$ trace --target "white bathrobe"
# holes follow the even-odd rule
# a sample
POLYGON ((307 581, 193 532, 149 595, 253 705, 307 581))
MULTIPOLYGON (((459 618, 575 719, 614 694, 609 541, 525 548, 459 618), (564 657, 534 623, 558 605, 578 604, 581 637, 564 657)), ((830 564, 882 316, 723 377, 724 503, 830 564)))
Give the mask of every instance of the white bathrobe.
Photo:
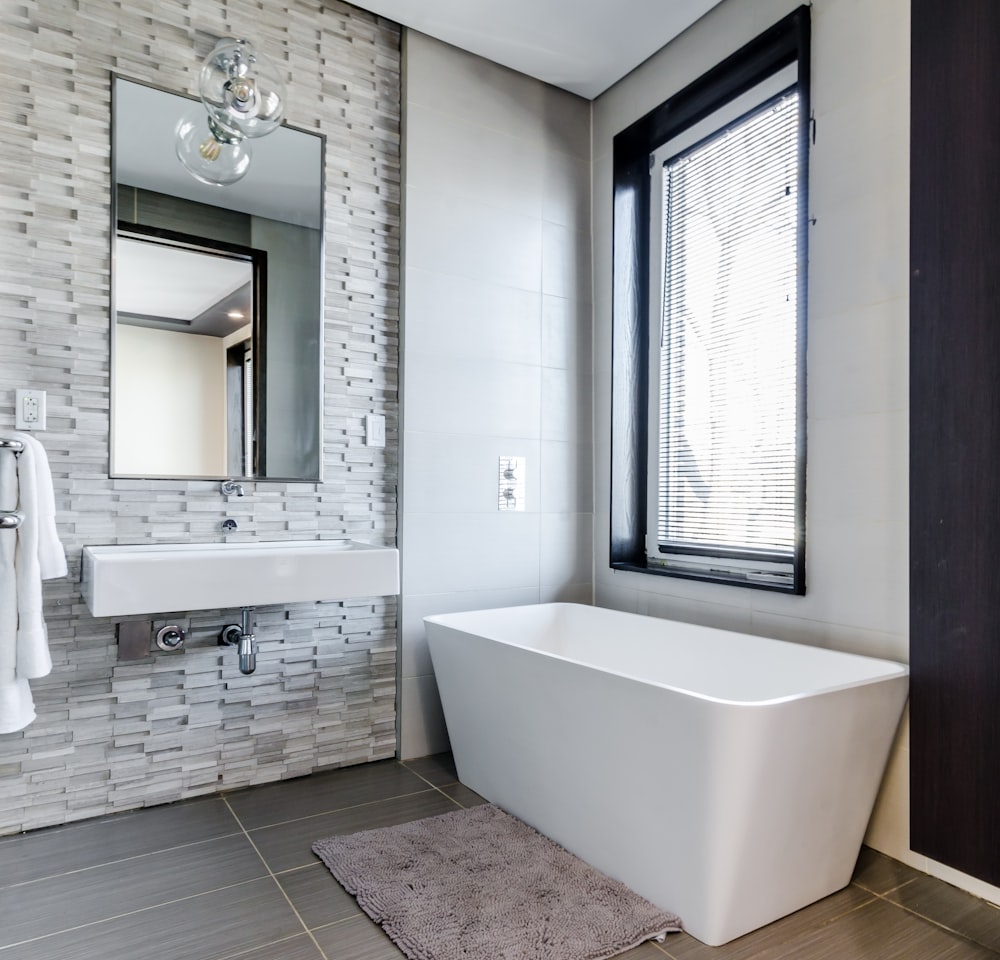
POLYGON ((67 571, 65 554, 55 529, 55 504, 50 472, 44 448, 33 436, 17 433, 9 436, 22 442, 24 449, 17 459, 8 451, 0 451, 0 509, 9 510, 15 507, 24 517, 18 529, 0 531, 0 734, 22 729, 36 718, 28 681, 48 674, 52 667, 42 609, 42 580, 65 576, 67 571))

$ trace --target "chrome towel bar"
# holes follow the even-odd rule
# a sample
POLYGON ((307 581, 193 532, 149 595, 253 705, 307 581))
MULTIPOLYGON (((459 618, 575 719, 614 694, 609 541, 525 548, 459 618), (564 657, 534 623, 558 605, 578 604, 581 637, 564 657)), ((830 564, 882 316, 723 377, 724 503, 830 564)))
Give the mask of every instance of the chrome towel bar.
MULTIPOLYGON (((23 520, 23 515, 15 511, 0 511, 0 530, 7 529, 14 529, 20 526, 23 520)), ((18 455, 23 449, 22 441, 0 438, 0 452, 5 450, 18 455)))

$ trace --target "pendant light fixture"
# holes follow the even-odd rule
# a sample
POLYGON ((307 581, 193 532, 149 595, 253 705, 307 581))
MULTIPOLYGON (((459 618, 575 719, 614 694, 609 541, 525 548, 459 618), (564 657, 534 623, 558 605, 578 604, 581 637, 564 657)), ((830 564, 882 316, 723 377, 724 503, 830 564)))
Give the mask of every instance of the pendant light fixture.
POLYGON ((181 163, 193 177, 207 184, 225 186, 239 181, 249 170, 252 152, 247 140, 268 135, 279 126, 284 112, 285 90, 281 76, 268 59, 258 52, 250 41, 243 39, 221 39, 205 59, 199 73, 199 91, 204 111, 182 117, 176 128, 176 152, 181 163))

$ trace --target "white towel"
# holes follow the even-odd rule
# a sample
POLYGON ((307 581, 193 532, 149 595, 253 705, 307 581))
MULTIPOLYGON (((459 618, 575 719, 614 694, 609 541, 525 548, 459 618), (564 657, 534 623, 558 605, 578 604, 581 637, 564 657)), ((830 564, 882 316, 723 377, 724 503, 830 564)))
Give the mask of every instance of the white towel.
POLYGON ((0 735, 20 731, 26 727, 36 719, 36 714, 29 684, 26 679, 16 678, 10 681, 0 681, 0 735))
MULTIPOLYGON (((18 623, 16 638, 16 672, 18 677, 29 679, 46 676, 52 666, 48 648, 46 625, 43 616, 43 599, 39 544, 39 519, 38 458, 33 444, 25 444, 17 459, 18 509, 22 516, 22 521, 16 532, 15 565, 18 623)), ((13 434, 14 438, 24 443, 24 434, 13 434)))
MULTIPOLYGON (((12 528, 0 529, 0 671, 8 667, 13 671, 15 662, 14 652, 15 648, 17 623, 17 597, 14 559, 17 534, 12 528)), ((8 451, 0 450, 0 511, 8 512, 15 510, 18 502, 18 489, 15 457, 8 451)))
MULTIPOLYGON (((17 593, 14 560, 17 534, 15 530, 4 529, 0 531, 0 734, 16 732, 24 728, 36 718, 28 680, 16 677, 17 593)), ((18 489, 15 457, 8 451, 0 451, 0 511, 13 511, 18 502, 18 489)))
POLYGON ((33 720, 35 715, 27 680, 47 675, 52 667, 42 609, 42 580, 67 575, 65 552, 59 540, 55 525, 55 500, 47 458, 43 447, 33 436, 15 432, 11 438, 21 441, 24 448, 16 460, 7 452, 0 454, 0 489, 6 489, 2 501, 10 500, 10 461, 16 462, 16 508, 24 517, 16 531, 0 531, 0 598, 3 611, 0 615, 0 733, 21 729, 33 720), (10 561, 10 538, 14 540, 12 565, 10 561), (16 603, 10 603, 11 580, 16 603))
MULTIPOLYGON (((67 576, 67 565, 65 551, 59 539, 55 521, 55 501, 51 473, 45 448, 34 436, 26 433, 16 433, 12 436, 23 443, 23 450, 18 463, 34 467, 34 488, 38 538, 38 556, 41 579, 46 580, 67 576)), ((31 488, 27 489, 21 484, 21 502, 25 504, 25 495, 31 496, 31 488)))

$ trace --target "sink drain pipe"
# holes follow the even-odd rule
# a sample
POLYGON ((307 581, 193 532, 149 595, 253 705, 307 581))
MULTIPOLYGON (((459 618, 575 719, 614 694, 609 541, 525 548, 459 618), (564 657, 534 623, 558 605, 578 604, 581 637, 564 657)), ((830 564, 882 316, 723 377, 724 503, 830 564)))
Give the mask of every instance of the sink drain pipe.
POLYGON ((239 668, 242 673, 248 675, 253 673, 256 668, 257 645, 253 631, 254 607, 242 607, 241 612, 241 624, 230 624, 224 627, 220 634, 218 642, 220 646, 236 646, 239 660, 239 668))

